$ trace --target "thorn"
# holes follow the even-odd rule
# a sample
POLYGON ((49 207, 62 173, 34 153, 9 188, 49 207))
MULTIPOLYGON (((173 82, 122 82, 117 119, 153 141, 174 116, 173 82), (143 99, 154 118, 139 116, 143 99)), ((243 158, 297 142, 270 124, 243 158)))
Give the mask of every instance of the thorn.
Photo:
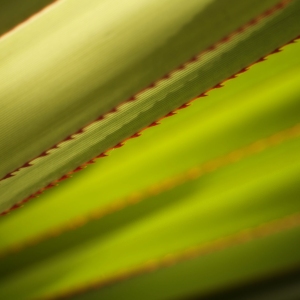
MULTIPOLYGON (((49 152, 45 151, 41 153, 39 157, 43 157, 48 155, 48 153, 49 152)), ((54 148, 58 148, 54 146, 53 148, 52 146, 52 150, 54 148)))
POLYGON ((14 210, 20 207, 20 204, 16 203, 18 204, 13 205, 10 209, 10 210, 14 210))
POLYGON ((216 45, 211 45, 208 49, 208 51, 213 51, 216 47, 216 45))
POLYGON ((140 133, 136 133, 132 135, 131 138, 136 138, 142 135, 140 133))
POLYGON ((282 50, 278 48, 279 49, 276 49, 269 54, 273 54, 281 52, 282 50))
POLYGON ((216 85, 212 88, 219 88, 223 87, 223 85, 219 83, 219 84, 216 85))
POLYGON ((197 98, 209 96, 207 94, 203 93, 199 95, 198 94, 197 98))
POLYGON ((16 176, 11 173, 10 173, 6 175, 0 180, 2 180, 7 179, 11 177, 16 176))
POLYGON ((133 96, 131 97, 126 101, 130 102, 136 100, 136 98, 137 97, 133 96))
POLYGON ((98 158, 107 157, 108 155, 104 153, 102 153, 97 156, 95 157, 98 158))
POLYGON ((119 148, 123 146, 125 144, 121 143, 119 143, 112 148, 119 148))
POLYGON ((263 57, 259 59, 255 62, 262 62, 267 60, 265 59, 267 58, 263 57))
POLYGON ((21 166, 18 170, 20 170, 22 168, 28 167, 33 165, 29 162, 26 162, 25 164, 21 166))
POLYGON ((149 125, 147 126, 149 127, 153 127, 159 125, 159 123, 155 122, 154 122, 149 125))
POLYGON ((84 129, 82 128, 80 129, 76 132, 73 134, 82 134, 84 131, 84 129))
POLYGON ((78 167, 71 172, 74 173, 75 173, 80 171, 84 168, 80 166, 78 167))
POLYGON ((46 189, 48 189, 53 187, 57 184, 53 183, 48 184, 45 188, 46 189))
POLYGON ((250 25, 255 25, 257 23, 257 19, 254 19, 250 20, 251 21, 247 24, 250 25))
POLYGON ((166 117, 170 117, 176 114, 175 112, 169 112, 169 113, 164 116, 166 117))
POLYGON ((68 140, 73 140, 74 139, 72 135, 71 135, 67 137, 61 142, 70 141, 68 140))
POLYGON ((225 43, 229 41, 231 38, 231 36, 229 35, 225 37, 221 40, 221 43, 225 43))
POLYGON ((290 44, 297 43, 297 40, 300 36, 288 42, 287 44, 290 44))
POLYGON ((191 105, 188 103, 186 103, 182 105, 177 109, 183 109, 188 107, 191 105))
POLYGON ((198 56, 197 55, 193 57, 192 57, 190 61, 190 62, 194 62, 198 61, 198 56))
POLYGON ((245 28, 243 27, 245 26, 243 26, 239 27, 236 31, 238 33, 239 33, 243 32, 245 28))
POLYGON ((237 74, 240 74, 245 72, 249 69, 248 68, 244 68, 240 70, 237 74))
POLYGON ((117 108, 115 107, 113 108, 108 112, 111 113, 117 112, 117 108))
POLYGON ((97 121, 103 120, 104 118, 104 116, 103 115, 99 116, 96 120, 97 121))

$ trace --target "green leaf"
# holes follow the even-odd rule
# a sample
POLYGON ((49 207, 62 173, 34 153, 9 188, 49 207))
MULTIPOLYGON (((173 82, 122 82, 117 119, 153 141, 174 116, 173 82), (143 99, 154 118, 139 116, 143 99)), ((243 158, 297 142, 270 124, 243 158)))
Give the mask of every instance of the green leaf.
MULTIPOLYGON (((97 280, 105 280, 124 270, 129 270, 152 260, 159 260, 167 254, 181 252, 193 246, 202 245, 273 220, 283 218, 300 210, 300 205, 297 196, 300 192, 298 182, 300 163, 298 156, 300 144, 300 137, 285 142, 211 172, 156 196, 150 196, 145 200, 98 219, 74 231, 69 231, 64 234, 31 247, 3 259, 2 265, 0 290, 3 296, 22 299, 22 295, 38 297, 44 294, 57 293, 97 280), (287 197, 290 201, 282 202, 283 197, 287 197), (240 176, 240 170, 245 171, 244 176, 240 176), (284 151, 290 154, 282 158, 284 151)), ((279 268, 300 262, 298 252, 283 243, 282 250, 278 249, 276 255, 282 251, 289 251, 277 264, 273 264, 272 268, 279 268)), ((265 264, 263 269, 259 268, 253 274, 246 272, 245 278, 270 272, 270 264, 265 264)), ((246 271, 242 268, 235 271, 234 278, 238 278, 246 271)), ((213 285, 216 278, 212 277, 210 284, 213 285)), ((283 235, 289 237, 289 230, 283 235)), ((298 216, 296 225, 300 225, 298 216)), ((268 235, 273 233, 267 230, 268 235)), ((249 247, 253 247, 250 242, 249 247)))
POLYGON ((252 70, 227 83, 223 90, 212 91, 206 100, 194 102, 191 108, 182 111, 175 117, 165 120, 162 125, 145 132, 144 136, 129 142, 125 147, 115 151, 96 165, 62 187, 25 207, 0 222, 0 232, 4 250, 13 247, 1 260, 0 296, 8 298, 24 299, 46 295, 50 297, 70 291, 79 294, 74 299, 111 299, 123 295, 123 299, 140 298, 143 293, 152 299, 168 299, 194 293, 206 293, 213 289, 267 275, 300 262, 296 246, 299 233, 298 224, 299 216, 289 217, 300 210, 298 198, 299 190, 298 180, 300 167, 299 154, 300 147, 299 126, 292 127, 299 122, 298 85, 299 63, 297 63, 299 43, 286 47, 284 52, 270 57, 267 62, 253 66, 252 70), (181 255, 192 248, 203 249, 214 249, 224 238, 229 240, 226 250, 218 247, 204 256, 200 255, 160 269, 160 263, 181 255), (111 285, 83 294, 75 292, 83 286, 91 290, 90 284, 96 281, 100 285, 111 285), (132 197, 138 190, 151 186, 141 199, 132 197), (253 239, 245 243, 243 230, 254 232, 253 239), (237 263, 228 271, 226 267, 234 259, 237 263), (144 275, 132 276, 135 270, 141 270, 144 275), (85 216, 84 212, 94 213, 94 217, 85 216), (157 272, 149 273, 151 266, 156 268, 157 272), (244 92, 251 88, 251 92, 247 97, 244 92), (185 180, 175 180, 179 174, 185 180), (90 203, 83 203, 81 199, 88 199, 90 203), (199 277, 204 278, 199 285, 199 277), (176 289, 171 283, 176 281, 176 289), (99 205, 100 211, 94 211, 99 205))
POLYGON ((209 89, 297 36, 300 28, 298 17, 300 6, 297 0, 286 6, 276 1, 256 2, 248 1, 232 6, 230 1, 192 1, 182 7, 182 1, 163 2, 159 1, 142 2, 132 0, 132 7, 129 3, 110 6, 107 1, 91 1, 85 6, 79 1, 63 1, 52 9, 0 43, 2 67, 1 74, 6 80, 0 90, 1 96, 5 100, 1 128, 3 145, 0 155, 4 157, 12 156, 1 164, 0 174, 8 177, 1 186, 2 199, 0 208, 3 212, 97 155, 109 149, 186 102, 209 89), (195 55, 199 54, 196 61, 187 63, 184 69, 174 73, 170 78, 160 81, 155 87, 138 94, 137 99, 121 106, 117 113, 111 113, 103 120, 86 127, 83 132, 60 144, 47 155, 34 160, 31 167, 23 168, 12 177, 15 168, 26 166, 31 159, 105 113, 141 89, 195 55), (232 38, 219 40, 233 31, 237 30, 232 38), (223 14, 223 8, 230 7, 230 15, 223 14), (213 44, 216 48, 206 53, 202 52, 213 44), (112 18, 110 11, 116 9, 112 18), (217 26, 218 30, 209 31, 217 26), (164 17, 167 11, 168 19, 164 17))
MULTIPOLYGON (((234 291, 240 300, 239 286, 267 279, 274 282, 269 294, 255 289, 254 299, 288 299, 299 295, 293 271, 300 266, 298 251, 300 223, 299 183, 300 167, 300 94, 299 79, 300 69, 299 42, 290 43, 300 34, 299 1, 237 1, 192 0, 187 3, 177 0, 151 1, 65 0, 53 4, 0 39, 1 85, 0 135, 1 173, 5 178, 0 183, 0 210, 5 213, 44 191, 47 186, 62 185, 30 201, 22 208, 0 218, 0 298, 24 300, 41 299, 160 299, 213 298, 216 292, 223 300, 227 289, 234 291), (277 284, 271 274, 289 274, 277 284), (96 165, 90 165, 99 153, 109 155, 98 159, 96 165), (71 173, 74 168, 82 169, 88 165, 87 171, 71 173), (156 120, 161 121, 161 126, 147 126, 156 120), (138 138, 127 140, 138 132, 142 135, 138 138), (72 175, 72 180, 59 181, 72 175), (284 284, 289 279, 296 285, 284 284), (281 51, 279 47, 291 42, 281 51), (94 120, 105 114, 104 119, 94 120)), ((37 1, 24 5, 29 15, 39 10, 37 1)))
POLYGON ((240 148, 292 126, 299 122, 299 81, 300 58, 298 54, 300 47, 299 42, 285 47, 283 52, 271 56, 264 62, 253 66, 249 71, 226 83, 224 88, 211 91, 208 97, 195 101, 190 108, 180 110, 176 116, 163 120, 161 125, 144 131, 141 137, 128 141, 124 147, 110 152, 109 157, 98 159, 94 166, 90 166, 82 172, 88 174, 74 174, 74 178, 62 183, 66 188, 61 187, 50 190, 44 195, 28 203, 20 212, 16 211, 8 218, 0 220, 1 224, 0 233, 3 246, 7 246, 39 234, 55 226, 89 213, 114 201, 143 190, 189 169, 240 148), (39 227, 32 223, 33 218, 39 222, 39 227), (27 224, 25 229, 22 224, 27 224), (5 233, 10 231, 9 236, 5 233))
POLYGON ((54 3, 57 0, 33 0, 25 2, 21 0, 9 1, 11 0, 1 0, 0 21, 0 36, 4 35, 4 34, 9 32, 22 24, 22 22, 28 21, 31 18, 37 13, 48 7, 49 5, 54 3))

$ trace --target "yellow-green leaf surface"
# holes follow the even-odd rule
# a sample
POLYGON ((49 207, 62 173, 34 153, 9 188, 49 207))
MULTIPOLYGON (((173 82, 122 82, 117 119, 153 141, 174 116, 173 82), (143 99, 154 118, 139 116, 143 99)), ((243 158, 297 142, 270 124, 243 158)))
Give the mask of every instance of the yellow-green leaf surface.
POLYGON ((3 246, 11 244, 38 234, 56 225, 88 213, 115 200, 123 198, 138 191, 143 191, 161 181, 181 173, 195 166, 202 164, 285 129, 291 127, 300 121, 299 102, 299 80, 300 58, 298 54, 300 50, 299 42, 284 48, 283 52, 269 56, 265 62, 254 65, 249 71, 226 83, 224 88, 211 91, 207 97, 196 100, 191 107, 180 111, 176 116, 163 120, 161 125, 144 131, 141 137, 128 141, 124 147, 110 152, 109 157, 98 159, 96 164, 79 173, 71 179, 65 182, 66 188, 60 187, 50 190, 39 198, 33 200, 20 210, 15 211, 9 217, 0 219, 2 231, 1 238, 3 246), (31 220, 36 218, 44 221, 36 227, 31 220), (10 230, 11 234, 7 235, 5 230, 10 230), (80 199, 85 199, 81 204, 80 199), (24 229, 22 224, 27 224, 24 229))
POLYGON ((13 1, 9 0, 1 0, 0 19, 0 36, 7 33, 32 17, 37 13, 48 7, 49 5, 54 3, 57 0, 35 0, 27 1, 17 0, 13 1))
POLYGON ((300 44, 296 43, 285 47, 283 52, 268 57, 267 61, 253 66, 249 71, 226 83, 222 89, 211 91, 207 97, 196 100, 191 107, 181 111, 176 116, 164 120, 161 125, 144 132, 140 138, 130 141, 73 178, 29 203, 23 208, 1 219, 0 226, 1 249, 0 294, 3 299, 61 299, 60 295, 71 295, 75 299, 175 299, 194 294, 205 294, 216 289, 249 281, 294 267, 300 263, 299 248, 300 204, 299 200, 300 150, 300 93, 299 84, 300 62, 299 56, 300 44))
POLYGON ((3 159, 0 169, 0 177, 10 175, 0 183, 1 200, 0 208, 3 212, 100 153, 109 149, 159 118, 212 87, 264 56, 298 36, 300 31, 299 17, 300 5, 299 1, 247 1, 239 2, 228 0, 220 2, 211 0, 183 2, 179 1, 97 1, 65 0, 58 3, 12 34, 0 40, 0 61, 1 65, 0 78, 3 83, 0 90, 3 108, 1 112, 0 155, 11 159, 3 159), (118 111, 107 115, 105 119, 86 127, 83 132, 60 144, 46 155, 32 161, 33 165, 14 172, 18 168, 24 166, 32 159, 85 126, 177 67, 179 69, 168 78, 160 81, 152 88, 138 94, 134 100, 121 106, 118 111), (184 68, 179 68, 185 62, 184 68))

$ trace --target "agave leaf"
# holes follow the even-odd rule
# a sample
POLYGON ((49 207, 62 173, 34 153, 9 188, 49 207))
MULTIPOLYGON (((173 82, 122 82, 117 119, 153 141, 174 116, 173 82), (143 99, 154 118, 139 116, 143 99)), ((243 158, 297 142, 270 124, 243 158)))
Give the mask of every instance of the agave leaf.
POLYGON ((298 77, 300 65, 300 60, 298 54, 300 45, 297 43, 286 47, 283 52, 269 57, 267 61, 253 66, 249 72, 244 73, 236 79, 227 82, 225 88, 211 91, 208 97, 194 102, 191 108, 179 111, 176 116, 164 120, 162 125, 150 129, 144 132, 140 138, 131 140, 123 147, 110 153, 108 158, 99 159, 97 163, 84 171, 88 174, 82 177, 79 172, 70 182, 62 183, 67 186, 58 191, 53 190, 29 204, 30 208, 25 207, 6 218, 0 220, 0 229, 1 243, 3 248, 13 245, 41 234, 69 221, 89 214, 129 195, 141 192, 158 183, 192 168, 196 165, 200 165, 294 125, 300 121, 298 97, 299 93, 298 77), (38 226, 31 220, 37 220, 38 226), (147 169, 147 176, 142 175, 147 169), (25 229, 23 224, 27 224, 25 229))
MULTIPOLYGON (((298 182, 300 163, 298 156, 300 148, 300 136, 285 141, 247 157, 180 185, 170 190, 114 213, 110 214, 76 230, 67 232, 60 236, 33 246, 24 251, 4 257, 1 263, 1 270, 0 296, 21 299, 25 294, 28 298, 50 293, 55 294, 92 282, 106 280, 121 272, 127 272, 151 261, 160 260, 166 255, 181 252, 198 245, 204 245, 219 239, 273 220, 280 219, 300 211, 300 205, 297 196, 300 192, 298 182), (283 197, 287 197, 289 201, 282 202, 283 197), (240 176, 240 169, 244 172, 244 176, 240 176), (283 152, 290 154, 283 157, 283 152)), ((233 278, 247 279, 252 276, 256 276, 300 262, 296 250, 283 244, 282 250, 276 250, 276 258, 283 251, 287 251, 284 256, 271 266, 267 263, 257 269, 247 272, 242 268, 238 268, 232 273, 233 278)), ((290 233, 287 229, 283 236, 289 239, 290 233)), ((278 234, 275 229, 275 233, 263 230, 267 235, 278 234)), ((211 277, 210 285, 215 284, 215 277, 211 277)), ((283 230, 290 228, 283 223, 283 230)), ((249 249, 255 247, 249 242, 249 249)), ((172 288, 164 292, 172 293, 172 288)), ((300 221, 294 225, 299 227, 300 221)), ((294 239, 296 233, 292 233, 294 239)))
MULTIPOLYGON (((258 276, 272 276, 280 267, 282 272, 286 271, 286 265, 293 269, 295 261, 299 258, 297 250, 299 241, 299 228, 279 234, 256 240, 250 243, 243 243, 225 250, 217 252, 194 259, 186 261, 173 267, 151 271, 144 275, 134 277, 130 280, 122 281, 114 285, 100 289, 96 289, 96 284, 87 292, 82 294, 78 290, 76 295, 71 292, 64 295, 71 295, 72 299, 79 300, 112 299, 121 297, 125 299, 188 299, 186 295, 197 294, 196 299, 215 299, 212 297, 206 297, 206 293, 213 293, 217 289, 221 289, 234 284, 243 284, 245 280, 252 280, 258 276)), ((299 286, 297 282, 292 285, 290 290, 280 291, 276 290, 270 295, 262 294, 260 298, 252 298, 247 294, 247 299, 298 299, 293 297, 299 297, 299 286)), ((221 298, 217 299, 242 299, 240 298, 226 298, 223 292, 221 298)), ((54 299, 63 299, 63 297, 51 298, 54 299)))
MULTIPOLYGON (((60 136, 67 140, 35 160, 22 162, 24 167, 13 173, 0 183, 2 210, 37 192, 41 192, 48 183, 57 184, 58 178, 99 153, 110 154, 83 172, 75 173, 72 180, 61 183, 62 187, 48 192, 38 200, 30 202, 22 209, 0 219, 0 298, 7 299, 136 299, 164 299, 185 298, 192 294, 204 299, 217 289, 224 289, 290 270, 300 263, 298 252, 300 220, 299 185, 300 166, 299 153, 300 148, 299 77, 300 70, 299 43, 287 46, 282 53, 270 56, 266 62, 254 65, 250 70, 225 83, 225 88, 213 90, 193 103, 191 108, 177 111, 177 116, 163 120, 163 124, 144 131, 140 138, 129 141, 126 146, 114 151, 106 151, 159 118, 212 87, 294 38, 299 32, 299 1, 267 1, 252 7, 253 2, 246 1, 229 10, 233 14, 248 7, 249 11, 240 18, 242 25, 253 12, 257 19, 237 31, 232 27, 230 38, 205 33, 207 40, 216 38, 215 46, 147 89, 137 94, 132 101, 122 105, 99 122, 94 122, 68 139, 64 121, 57 133, 51 131, 59 124, 49 110, 49 121, 55 121, 50 129, 27 127, 23 135, 45 132, 45 144, 60 136)), ((143 65, 141 57, 136 57, 120 66, 115 66, 110 79, 121 80, 121 90, 102 103, 103 114, 110 106, 115 108, 125 91, 143 88, 160 77, 180 64, 177 58, 186 62, 198 45, 192 38, 201 32, 193 15, 206 17, 207 26, 212 24, 211 15, 232 2, 192 1, 182 10, 159 22, 152 33, 173 44, 155 46, 150 38, 141 54, 150 59, 145 65, 166 54, 178 41, 184 41, 191 48, 176 50, 175 56, 138 77, 143 65), (176 19, 176 27, 169 25, 176 19)), ((9 59, 4 61, 4 67, 15 65, 50 40, 58 34, 97 12, 97 8, 112 9, 111 1, 88 1, 80 13, 79 7, 83 2, 66 0, 58 3, 33 21, 0 40, 0 46, 15 45, 11 53, 0 52, 9 59), (75 19, 67 18, 64 26, 54 24, 52 35, 45 37, 37 32, 37 39, 31 41, 28 33, 38 29, 36 24, 47 23, 53 16, 64 15, 67 7, 75 19), (16 48, 18 38, 23 43, 28 37, 28 43, 21 52, 16 48)), ((88 59, 83 56, 84 63, 75 61, 75 69, 81 66, 83 73, 67 77, 87 80, 86 95, 100 96, 100 89, 92 89, 97 80, 93 77, 102 69, 95 63, 93 68, 83 68, 88 59)), ((148 7, 151 20, 151 9, 159 8, 158 13, 163 13, 168 1, 139 2, 131 0, 135 6, 121 13, 120 23, 131 26, 128 16, 138 17, 133 10, 148 7)), ((83 108, 83 118, 90 117, 88 105, 82 101, 83 87, 72 82, 74 90, 69 95, 65 87, 56 90, 47 99, 60 93, 69 105, 74 91, 79 91, 75 109, 83 108)), ((78 41, 80 34, 69 37, 78 48, 62 65, 67 66, 81 50, 78 41)), ((42 93, 47 84, 42 84, 39 92, 37 87, 23 94, 23 100, 42 93)), ((12 166, 23 154, 16 153, 3 165, 12 166)), ((53 72, 57 66, 50 66, 51 57, 40 66, 53 72)), ((39 147, 29 135, 33 143, 26 149, 33 154, 39 147)), ((87 36, 95 52, 91 57, 96 57, 97 42, 87 36)), ((15 80, 24 80, 24 87, 33 83, 22 75, 15 80)), ((80 122, 73 119, 69 128, 71 133, 80 122)), ((10 77, 3 87, 3 91, 11 85, 15 78, 10 77)), ((133 45, 125 45, 124 50, 118 50, 112 55, 124 53, 133 45)), ((11 155, 17 151, 10 145, 3 144, 2 152, 12 147, 11 155)), ((180 0, 169 3, 171 11, 180 4, 180 0)), ((84 24, 82 32, 89 32, 89 24, 84 24)), ((26 121, 35 119, 33 109, 26 121)), ((62 103, 54 99, 53 106, 61 107, 62 103)), ((64 120, 70 119, 66 112, 61 111, 64 120)), ((285 290, 283 294, 286 299, 292 290, 285 290)), ((219 26, 225 15, 220 13, 219 26)), ((8 131, 9 126, 2 133, 5 138, 8 131)), ((96 25, 98 21, 92 19, 90 23, 96 25)), ((69 52, 60 51, 61 57, 69 52)), ((139 21, 143 29, 144 18, 139 21)), ((19 91, 10 94, 12 99, 19 91)), ((225 31, 234 24, 227 24, 225 31)), ((36 98, 31 108, 38 103, 36 98)), ((104 23, 111 18, 103 18, 104 23)), ((13 108, 7 105, 4 110, 13 108)))
MULTIPOLYGON (((197 255, 195 259, 179 262, 168 268, 159 270, 160 261, 181 253, 195 246, 204 247, 221 239, 235 235, 246 229, 251 230, 264 223, 286 218, 300 209, 298 198, 299 190, 299 127, 290 127, 299 122, 297 75, 300 69, 291 53, 297 54, 299 43, 286 47, 286 52, 270 57, 268 62, 258 65, 235 80, 241 83, 235 94, 233 81, 224 88, 232 97, 222 99, 223 94, 218 91, 211 93, 210 100, 195 102, 192 108, 183 111, 164 125, 153 129, 153 134, 146 135, 114 153, 111 161, 107 157, 99 166, 105 174, 100 173, 98 168, 89 173, 87 178, 68 186, 73 198, 67 199, 68 193, 52 194, 53 199, 34 202, 6 220, 1 219, 2 243, 8 247, 27 237, 48 229, 68 218, 81 215, 79 209, 72 211, 75 198, 79 203, 93 185, 93 190, 87 197, 95 201, 89 210, 97 205, 114 204, 114 197, 119 193, 128 194, 129 190, 151 185, 160 170, 164 178, 180 173, 197 164, 203 164, 221 155, 229 159, 230 164, 220 165, 202 176, 188 177, 187 181, 174 185, 173 189, 149 192, 142 201, 123 207, 116 202, 115 210, 88 222, 82 227, 78 219, 63 234, 56 230, 42 241, 37 240, 35 244, 8 254, 1 259, 1 274, 0 295, 5 298, 25 299, 45 295, 51 298, 70 289, 76 292, 83 285, 90 289, 90 284, 95 281, 100 285, 106 282, 121 282, 108 288, 102 288, 90 293, 80 294, 74 299, 110 299, 122 295, 123 299, 140 298, 143 292, 156 300, 194 293, 205 293, 214 288, 268 274, 288 267, 299 262, 298 252, 291 246, 298 243, 299 230, 283 226, 284 232, 271 232, 262 239, 255 238, 247 243, 234 244, 223 251, 214 251, 204 257, 197 255), (118 166, 119 172, 128 174, 120 187, 121 193, 112 188, 116 182, 115 173, 118 166), (148 161, 153 154, 152 149, 157 149, 163 156, 157 161, 148 161), (219 277, 211 273, 216 261, 220 263, 219 277), (229 272, 226 266, 226 259, 232 262, 234 257, 237 263, 229 272), (105 175, 107 185, 96 186, 95 181, 105 175), (262 80, 265 75, 256 76, 267 68, 273 77, 262 80), (174 159, 181 162, 175 169, 162 172, 165 167, 174 165, 174 159), (130 275, 134 269, 142 269, 143 276, 137 277, 130 275), (237 160, 226 154, 232 152, 241 153, 237 160), (140 179, 146 168, 150 179, 140 179), (124 161, 130 150, 135 159, 124 161), (68 217, 61 217, 56 210, 61 202, 62 215, 68 217), (250 86, 253 90, 247 99, 245 92, 250 86), (258 140, 265 141, 254 146, 246 146, 258 140), (197 275, 207 274, 200 284, 197 275), (154 147, 143 153, 146 143, 154 147), (172 129, 179 134, 166 137, 172 129), (152 274, 147 272, 154 266, 158 270, 152 274), (163 292, 159 293, 161 282, 165 283, 163 292), (104 192, 109 195, 100 199, 98 195, 104 192), (105 167, 105 161, 112 163, 111 168, 105 167), (5 243, 8 229, 12 234, 5 243), (46 215, 50 212, 52 217, 46 220, 46 215), (95 177, 93 183, 89 182, 91 177, 95 177), (179 283, 172 287, 171 281, 179 283), (131 174, 128 165, 134 168, 131 174), (136 285, 143 286, 142 292, 136 285), (185 147, 178 147, 180 141, 185 147), (249 263, 244 257, 251 257, 249 263), (173 145, 173 153, 168 149, 173 145), (133 187, 127 188, 134 181, 133 187), (49 211, 53 204, 53 212, 49 211), (186 281, 192 273, 193 277, 186 281), (166 160, 165 165, 159 165, 166 160), (241 147, 242 151, 235 151, 241 147)), ((79 208, 84 209, 86 203, 79 208)))
MULTIPOLYGON (((206 13, 211 4, 215 6, 215 10, 220 8, 215 1, 192 1, 187 5, 182 6, 179 1, 167 1, 162 3, 158 1, 123 3, 119 1, 109 5, 107 1, 90 1, 89 2, 75 1, 62 1, 51 10, 41 14, 37 19, 7 38, 1 41, 1 78, 7 79, 2 89, 3 96, 8 96, 7 103, 15 102, 9 106, 5 105, 5 113, 13 119, 15 128, 22 121, 23 130, 26 117, 31 124, 33 120, 39 125, 22 132, 23 138, 20 134, 9 139, 10 143, 2 150, 4 154, 13 149, 13 142, 17 137, 19 147, 21 138, 28 144, 35 145, 33 138, 38 138, 39 142, 36 150, 23 149, 19 163, 7 162, 1 166, 1 177, 14 170, 28 160, 33 158, 111 109, 154 81, 169 72, 208 47, 230 32, 269 7, 273 1, 259 8, 252 8, 252 12, 234 25, 220 12, 221 23, 230 27, 224 32, 215 31, 216 36, 212 38, 213 34, 203 34, 209 29, 198 25, 205 18, 211 27, 216 25, 206 13), (156 50, 173 52, 175 47, 173 40, 186 46, 168 59, 173 62, 165 61, 172 66, 167 67, 159 61, 149 69, 143 61, 156 50), (20 117, 20 111, 16 111, 17 106, 26 104, 22 111, 23 120, 20 117), (43 141, 51 134, 55 136, 48 142, 43 141), (53 130, 47 135, 44 131, 48 126, 53 130), (186 44, 182 37, 189 38, 190 42, 186 44), (202 45, 203 36, 208 36, 203 40, 210 39, 202 45), (194 41, 198 36, 197 47, 194 41), (187 34, 191 28, 193 33, 187 34), (165 18, 166 11, 169 17, 165 18), (18 83, 18 89, 14 88, 18 83)), ((240 6, 248 14, 250 3, 240 6)), ((237 7, 236 14, 241 15, 237 7)), ((222 25, 219 30, 224 30, 222 25)), ((160 55, 160 59, 166 57, 160 55)), ((149 62, 153 63, 153 57, 149 62)))
POLYGON ((15 1, 5 0, 1 0, 0 21, 1 19, 0 26, 0 36, 4 35, 4 34, 9 32, 17 26, 21 24, 25 21, 32 17, 37 13, 46 8, 57 0, 33 0, 25 2, 20 0, 15 1), (16 9, 16 5, 17 7, 19 9, 16 9))
POLYGON ((1 90, 3 99, 10 104, 4 104, 4 118, 1 157, 12 157, 1 164, 0 175, 9 177, 1 185, 1 212, 8 209, 102 152, 107 150, 199 94, 209 89, 299 35, 300 25, 297 18, 300 8, 299 1, 288 2, 268 1, 255 5, 249 1, 230 7, 230 23, 220 6, 229 7, 230 1, 192 1, 181 10, 182 1, 142 3, 132 0, 134 5, 124 4, 127 8, 122 10, 121 2, 112 18, 109 13, 112 8, 107 1, 91 1, 83 8, 80 0, 61 2, 52 9, 9 37, 1 41, 3 66, 1 75, 7 79, 1 90), (141 89, 195 55, 217 43, 217 48, 202 55, 200 59, 185 65, 184 70, 180 70, 154 87, 139 94, 135 101, 123 105, 118 112, 110 114, 104 120, 94 123, 73 137, 70 135, 124 101, 141 89), (66 138, 59 146, 32 162, 33 166, 19 170, 14 174, 9 173, 22 166, 30 165, 29 160, 66 138), (233 38, 219 39, 231 33, 237 29, 233 38), (150 22, 155 11, 158 22, 150 22), (68 34, 75 31, 80 25, 80 34, 68 34), (157 13, 164 15, 168 9, 168 18, 160 17, 157 13), (105 58, 98 61, 99 53, 105 58), (220 30, 210 30, 220 25, 220 30), (97 36, 91 43, 90 36, 97 36), (107 36, 108 27, 112 36, 107 36), (25 45, 21 52, 20 43, 25 45), (247 22, 256 17, 255 22, 247 22), (118 89, 113 88, 118 81, 118 89), (23 69, 16 74, 21 65, 23 69), (102 19, 98 16, 105 13, 102 19))

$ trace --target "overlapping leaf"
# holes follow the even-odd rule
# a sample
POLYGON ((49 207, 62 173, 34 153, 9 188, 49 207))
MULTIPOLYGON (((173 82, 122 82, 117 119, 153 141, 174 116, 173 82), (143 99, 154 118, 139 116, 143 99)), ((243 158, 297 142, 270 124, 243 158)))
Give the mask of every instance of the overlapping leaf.
POLYGON ((2 161, 0 172, 6 179, 1 182, 1 210, 5 211, 92 158, 112 147, 194 97, 204 92, 299 35, 299 1, 259 1, 255 6, 251 0, 233 6, 230 1, 192 1, 179 10, 182 2, 145 2, 133 1, 132 5, 92 1, 83 7, 80 0, 61 2, 35 20, 0 43, 2 64, 1 75, 4 81, 0 91, 3 102, 1 158, 10 155, 10 159, 2 161), (184 67, 158 83, 153 87, 137 95, 117 111, 81 130, 80 128, 100 117, 118 104, 129 99, 138 91, 185 62, 184 67), (44 151, 65 139, 66 140, 48 152, 44 151), (164 18, 156 13, 165 15, 167 7, 169 18, 164 18), (27 162, 39 154, 39 159, 27 162), (153 13, 159 22, 153 21, 153 13), (188 60, 197 54, 196 59, 188 60))
POLYGON ((133 140, 94 167, 67 183, 65 190, 58 189, 9 216, 1 220, 1 234, 4 249, 14 246, 16 253, 5 254, 2 259, 1 296, 25 299, 45 295, 51 298, 60 293, 76 293, 75 299, 109 299, 121 296, 125 299, 140 298, 143 294, 152 299, 164 299, 208 291, 241 281, 245 281, 290 267, 300 262, 296 246, 299 241, 298 221, 299 203, 299 124, 299 63, 298 59, 299 43, 286 47, 284 52, 270 57, 266 62, 253 66, 252 70, 227 83, 223 89, 212 91, 208 97, 194 102, 191 108, 182 111, 175 117, 165 120, 162 125, 147 132, 139 139, 133 140), (227 262, 237 261, 228 276, 227 262), (81 285, 90 292, 80 293, 81 285), (33 246, 26 244, 26 240, 32 240, 33 246), (192 256, 190 249, 199 249, 192 256), (219 275, 215 277, 215 268, 219 275), (177 282, 175 289, 172 283, 177 282))

